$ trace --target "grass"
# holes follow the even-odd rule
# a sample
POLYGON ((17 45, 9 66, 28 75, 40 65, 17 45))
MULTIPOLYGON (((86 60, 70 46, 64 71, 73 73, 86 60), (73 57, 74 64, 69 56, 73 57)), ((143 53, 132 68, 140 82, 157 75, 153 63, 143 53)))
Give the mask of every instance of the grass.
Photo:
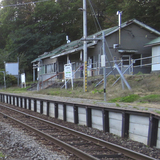
POLYGON ((156 110, 154 111, 159 114, 160 114, 160 111, 156 110))
POLYGON ((1 151, 0 153, 0 158, 4 158, 5 157, 2 153, 1 151))
POLYGON ((160 102, 160 95, 158 94, 150 94, 152 95, 148 95, 140 98, 139 101, 142 103, 155 102, 160 102))
POLYGON ((19 93, 26 92, 28 90, 26 89, 30 87, 23 88, 15 87, 9 87, 11 88, 3 89, 2 88, 2 92, 9 92, 13 93, 11 92, 15 93, 19 93))
MULTIPOLYGON (((129 83, 132 89, 130 92, 126 87, 125 90, 122 90, 121 82, 119 80, 113 87, 112 85, 118 77, 119 76, 113 77, 115 76, 111 75, 107 77, 106 98, 108 102, 117 103, 121 102, 128 103, 136 102, 140 104, 145 103, 159 103, 160 101, 160 75, 152 75, 150 74, 146 75, 141 73, 137 73, 139 74, 131 76, 126 76, 126 79, 129 83)), ((82 83, 75 83, 74 86, 73 91, 71 88, 65 89, 66 88, 61 89, 60 87, 58 88, 51 88, 38 91, 32 91, 32 93, 49 95, 65 97, 80 98, 99 100, 104 100, 104 88, 103 83, 102 83, 95 88, 95 84, 96 84, 104 77, 100 76, 97 76, 93 77, 88 77, 88 82, 90 79, 90 85, 87 86, 87 92, 84 92, 83 89, 82 83)), ((1 92, 20 93, 27 92, 31 92, 26 90, 28 89, 26 88, 10 87, 5 90, 1 90, 1 92)), ((32 84, 31 82, 26 86, 30 86, 32 84)), ((83 81, 83 79, 80 80, 83 81)))
POLYGON ((118 97, 110 100, 110 102, 130 102, 128 103, 133 102, 139 99, 139 95, 133 94, 130 95, 122 97, 118 97))
POLYGON ((116 107, 121 107, 120 104, 116 103, 116 107))

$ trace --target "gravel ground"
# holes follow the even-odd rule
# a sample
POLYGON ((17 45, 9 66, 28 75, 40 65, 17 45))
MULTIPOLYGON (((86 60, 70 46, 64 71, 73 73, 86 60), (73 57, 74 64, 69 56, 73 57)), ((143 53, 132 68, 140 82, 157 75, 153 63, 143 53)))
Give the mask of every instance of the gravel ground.
POLYGON ((21 131, 17 129, 13 128, 10 125, 3 122, 0 122, 0 152, 3 153, 4 157, 0 157, 0 160, 67 160, 68 158, 64 155, 61 154, 57 152, 53 152, 47 149, 44 145, 40 144, 39 144, 30 136, 26 134, 21 130, 21 131))

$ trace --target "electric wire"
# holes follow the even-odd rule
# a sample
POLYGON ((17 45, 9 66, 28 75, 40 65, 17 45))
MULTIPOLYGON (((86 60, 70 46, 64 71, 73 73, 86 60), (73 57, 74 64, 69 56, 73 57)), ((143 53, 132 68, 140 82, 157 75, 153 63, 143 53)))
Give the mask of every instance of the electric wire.
MULTIPOLYGON (((94 9, 92 5, 91 0, 88 0, 88 1, 91 6, 93 13, 94 11, 95 18, 100 29, 101 32, 102 30, 102 28, 95 13, 94 9)), ((113 56, 110 49, 108 44, 105 38, 105 43, 107 47, 112 60, 114 60, 113 56)), ((107 62, 108 61, 112 70, 115 76, 115 73, 114 73, 112 65, 111 65, 107 55, 106 53, 107 62)))
POLYGON ((31 2, 33 1, 29 2, 24 2, 15 4, 7 5, 2 6, 4 5, 0 5, 1 8, 10 7, 23 6, 25 5, 38 3, 43 2, 50 1, 48 0, 43 0, 39 1, 35 1, 31 2))

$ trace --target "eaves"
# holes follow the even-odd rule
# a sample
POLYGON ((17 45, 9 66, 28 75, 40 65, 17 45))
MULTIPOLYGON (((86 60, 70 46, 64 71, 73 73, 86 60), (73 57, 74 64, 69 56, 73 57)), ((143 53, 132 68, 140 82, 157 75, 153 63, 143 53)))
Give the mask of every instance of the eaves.
MULTIPOLYGON (((51 59, 55 58, 66 55, 79 51, 83 50, 83 46, 76 48, 62 53, 55 55, 49 58, 51 58, 51 59)), ((89 43, 88 45, 87 43, 87 48, 88 48, 95 45, 97 43, 89 43)))

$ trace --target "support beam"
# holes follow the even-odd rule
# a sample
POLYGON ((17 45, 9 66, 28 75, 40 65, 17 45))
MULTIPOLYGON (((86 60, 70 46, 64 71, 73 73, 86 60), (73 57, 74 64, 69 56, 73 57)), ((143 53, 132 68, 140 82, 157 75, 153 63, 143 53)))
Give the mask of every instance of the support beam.
POLYGON ((129 136, 129 114, 128 114, 124 112, 123 114, 122 112, 122 137, 124 138, 128 138, 129 136))
POLYGON ((103 131, 105 132, 109 132, 109 112, 104 109, 102 110, 103 116, 103 131))
POLYGON ((91 112, 91 108, 88 108, 87 106, 86 111, 86 117, 87 125, 88 127, 92 127, 92 121, 91 112))
POLYGON ((155 117, 151 114, 149 118, 149 127, 148 140, 147 145, 151 147, 156 146, 157 142, 158 127, 158 124, 159 120, 155 118, 153 118, 155 117))

